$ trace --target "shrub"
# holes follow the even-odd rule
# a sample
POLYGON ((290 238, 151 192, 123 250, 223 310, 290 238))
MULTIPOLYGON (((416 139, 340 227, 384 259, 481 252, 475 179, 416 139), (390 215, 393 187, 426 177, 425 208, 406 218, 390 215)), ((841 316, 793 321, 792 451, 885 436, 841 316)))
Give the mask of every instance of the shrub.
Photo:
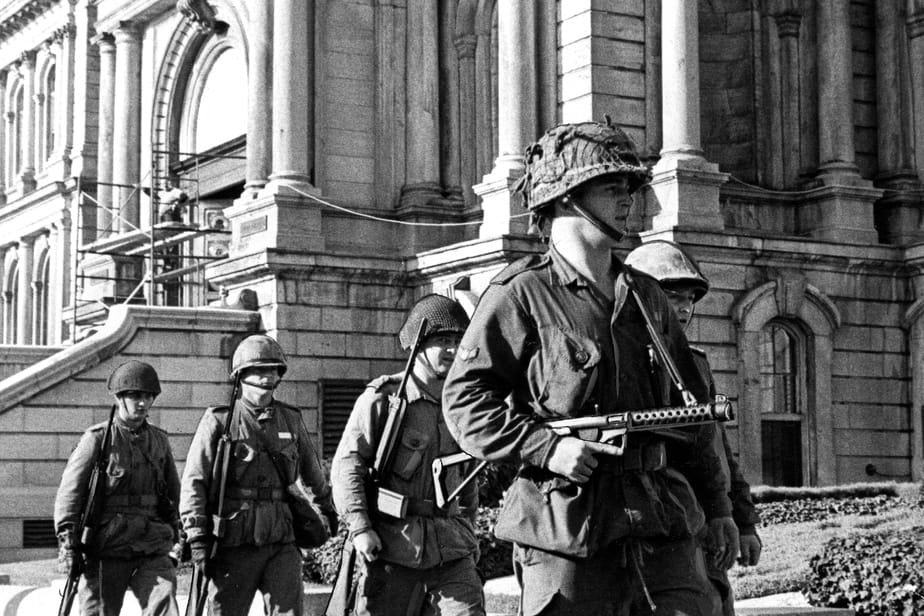
POLYGON ((924 527, 918 526, 912 528, 884 532, 833 538, 825 546, 822 553, 810 559, 810 575, 805 594, 813 606, 853 608, 858 616, 907 616, 924 613, 924 595, 918 589, 924 588, 924 574, 919 565, 924 559, 924 527))
MULTIPOLYGON (((495 508, 481 507, 476 520, 476 537, 478 538, 481 555, 477 567, 483 578, 488 579, 512 574, 512 545, 494 538, 493 529, 499 509, 495 508)), ((339 535, 329 540, 318 548, 308 550, 303 565, 303 579, 312 583, 332 584, 337 575, 343 543, 347 534, 345 527, 341 527, 339 535)))
POLYGON ((876 483, 859 483, 822 487, 794 487, 756 486, 752 488, 751 493, 755 503, 788 502, 800 500, 841 499, 848 498, 864 498, 880 496, 899 496, 907 492, 907 484, 897 484, 893 482, 878 482, 876 483))
POLYGON ((858 515, 873 516, 889 511, 906 504, 903 500, 893 495, 880 494, 875 496, 846 498, 825 497, 785 501, 776 501, 758 504, 757 508, 763 525, 799 522, 819 522, 830 519, 850 515, 858 515))

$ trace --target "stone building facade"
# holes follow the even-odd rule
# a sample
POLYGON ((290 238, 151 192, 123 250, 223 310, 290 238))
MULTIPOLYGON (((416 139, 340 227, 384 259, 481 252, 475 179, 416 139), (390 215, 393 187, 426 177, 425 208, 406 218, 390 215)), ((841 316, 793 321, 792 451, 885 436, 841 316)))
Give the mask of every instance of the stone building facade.
POLYGON ((49 515, 58 475, 81 430, 106 410, 104 375, 126 357, 146 357, 160 370, 166 390, 154 419, 171 431, 180 463, 203 405, 222 400, 229 349, 236 337, 260 328, 279 338, 292 363, 280 396, 300 406, 324 451, 335 444, 353 396, 367 379, 402 365, 394 335, 409 304, 426 291, 453 294, 470 308, 495 272, 517 257, 543 250, 511 188, 523 171, 523 148, 552 124, 610 117, 628 130, 653 168, 654 181, 636 200, 630 244, 666 237, 688 246, 713 284, 688 335, 708 352, 720 389, 734 400, 740 417, 730 431, 744 470, 754 484, 822 485, 883 478, 921 479, 924 453, 924 354, 921 208, 924 134, 924 2, 919 0, 280 0, 8 0, 0 3, 0 373, 0 545, 7 555, 36 544, 49 515))

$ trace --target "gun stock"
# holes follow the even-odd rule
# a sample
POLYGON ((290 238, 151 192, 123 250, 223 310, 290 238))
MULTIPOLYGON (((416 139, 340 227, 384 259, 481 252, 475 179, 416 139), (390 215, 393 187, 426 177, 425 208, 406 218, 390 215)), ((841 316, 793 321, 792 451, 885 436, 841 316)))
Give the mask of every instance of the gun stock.
POLYGON ((370 470, 370 480, 374 492, 375 506, 378 512, 397 518, 405 518, 408 503, 407 497, 398 493, 381 487, 381 479, 390 473, 394 453, 400 435, 407 404, 406 393, 407 384, 412 374, 416 357, 425 338, 428 324, 427 318, 422 318, 400 383, 396 392, 389 397, 388 416, 382 433, 380 437, 373 466, 370 470))
POLYGON ((352 613, 355 601, 356 582, 354 578, 355 564, 357 559, 355 549, 351 540, 347 538, 344 542, 337 574, 324 614, 326 616, 348 616, 352 613))
MULTIPOLYGON (((74 531, 77 551, 82 555, 86 555, 92 543, 103 502, 105 487, 100 485, 100 479, 105 473, 108 462, 109 446, 114 418, 116 413, 117 405, 112 404, 110 411, 106 429, 92 470, 87 485, 87 497, 82 511, 74 531)), ((58 612, 58 616, 68 616, 71 611, 80 576, 84 573, 82 557, 75 557, 69 569, 58 612)))

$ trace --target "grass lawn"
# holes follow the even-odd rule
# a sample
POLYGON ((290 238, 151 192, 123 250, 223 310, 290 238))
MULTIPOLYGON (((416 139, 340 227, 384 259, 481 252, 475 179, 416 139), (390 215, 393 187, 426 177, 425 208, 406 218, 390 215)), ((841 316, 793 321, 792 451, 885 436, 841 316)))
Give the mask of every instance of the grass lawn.
POLYGON ((785 592, 802 590, 808 577, 810 558, 821 552, 824 545, 831 537, 921 526, 924 526, 924 510, 909 506, 903 506, 878 515, 856 515, 837 517, 818 522, 785 523, 758 528, 763 545, 760 563, 755 567, 745 568, 736 565, 730 572, 730 578, 737 598, 741 599, 785 592))

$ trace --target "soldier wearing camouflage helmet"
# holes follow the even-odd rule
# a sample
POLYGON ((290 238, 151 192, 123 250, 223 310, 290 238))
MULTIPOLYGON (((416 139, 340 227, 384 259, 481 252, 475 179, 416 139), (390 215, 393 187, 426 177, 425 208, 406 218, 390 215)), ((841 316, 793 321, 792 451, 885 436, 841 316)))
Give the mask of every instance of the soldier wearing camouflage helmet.
MULTIPOLYGON (((456 347, 470 320, 461 305, 446 297, 430 293, 419 300, 409 312, 398 336, 403 349, 411 350, 423 319, 428 322, 406 388, 407 409, 399 432, 392 471, 380 479, 382 487, 408 498, 407 513, 402 519, 377 512, 367 498, 366 483, 387 418, 389 395, 395 392, 403 374, 381 376, 369 383, 355 404, 331 465, 336 507, 348 525, 350 537, 364 564, 358 585, 355 609, 356 616, 378 615, 397 616, 437 613, 449 616, 479 616, 484 614, 482 584, 475 567, 478 545, 473 526, 478 503, 476 482, 471 482, 447 508, 437 508, 431 470, 433 459, 461 451, 446 429, 440 407, 443 383, 456 354, 456 347)), ((460 464, 450 470, 445 480, 448 491, 456 489, 465 470, 460 464)))
MULTIPOLYGON (((665 240, 655 240, 645 243, 631 251, 624 260, 626 264, 655 278, 660 284, 675 311, 682 326, 687 327, 693 318, 695 306, 707 293, 710 285, 695 259, 676 243, 665 240)), ((752 500, 749 486, 732 451, 724 426, 720 424, 717 431, 718 441, 711 444, 724 460, 730 481, 729 494, 732 504, 732 516, 738 528, 740 553, 739 564, 752 567, 758 563, 762 547, 756 528, 761 519, 752 500)), ((726 568, 712 558, 707 558, 708 574, 721 598, 723 616, 734 616, 734 599, 726 568)), ((714 378, 705 351, 696 347, 691 347, 699 370, 710 387, 710 395, 715 396, 714 378)), ((706 536, 704 542, 708 554, 711 544, 706 536)))
POLYGON ((148 423, 147 416, 161 390, 158 376, 153 366, 141 361, 133 360, 121 364, 111 373, 107 385, 116 402, 108 442, 104 442, 108 423, 104 421, 88 429, 68 459, 55 500, 55 526, 59 540, 61 559, 69 570, 74 559, 86 559, 79 592, 82 615, 119 615, 126 591, 130 588, 137 598, 145 616, 177 615, 176 590, 176 568, 179 552, 179 527, 177 510, 179 480, 167 433, 148 423), (89 477, 100 455, 104 456, 106 472, 101 478, 102 507, 92 540, 78 551, 78 538, 74 533, 86 503, 89 477))
POLYGON ((207 591, 211 614, 224 616, 247 615, 255 593, 261 591, 268 615, 302 615, 302 556, 298 546, 288 496, 291 484, 309 486, 310 506, 323 515, 328 535, 336 533, 337 521, 330 496, 330 489, 298 408, 275 399, 274 393, 287 369, 286 356, 277 341, 263 334, 246 337, 233 353, 230 377, 236 382, 233 391, 240 394, 228 405, 218 405, 206 409, 189 448, 182 483, 180 512, 194 563, 205 566, 211 580, 207 591), (213 526, 218 497, 213 470, 218 444, 229 421, 231 443, 229 470, 225 479, 224 532, 216 539, 213 526))
POLYGON ((526 150, 526 171, 518 187, 531 211, 543 221, 550 241, 548 252, 516 261, 493 279, 479 301, 445 384, 443 406, 448 428, 465 451, 485 461, 518 463, 520 471, 507 492, 494 534, 514 543, 515 568, 522 586, 521 614, 640 614, 712 616, 717 608, 706 577, 703 556, 695 539, 707 522, 726 540, 734 531, 721 463, 713 450, 695 450, 654 435, 630 438, 624 452, 611 444, 558 435, 540 420, 682 405, 684 401, 649 354, 650 338, 639 307, 644 304, 692 396, 705 402, 708 390, 698 372, 681 327, 656 281, 625 266, 614 254, 624 235, 634 194, 650 176, 628 135, 607 121, 556 125, 526 150))

